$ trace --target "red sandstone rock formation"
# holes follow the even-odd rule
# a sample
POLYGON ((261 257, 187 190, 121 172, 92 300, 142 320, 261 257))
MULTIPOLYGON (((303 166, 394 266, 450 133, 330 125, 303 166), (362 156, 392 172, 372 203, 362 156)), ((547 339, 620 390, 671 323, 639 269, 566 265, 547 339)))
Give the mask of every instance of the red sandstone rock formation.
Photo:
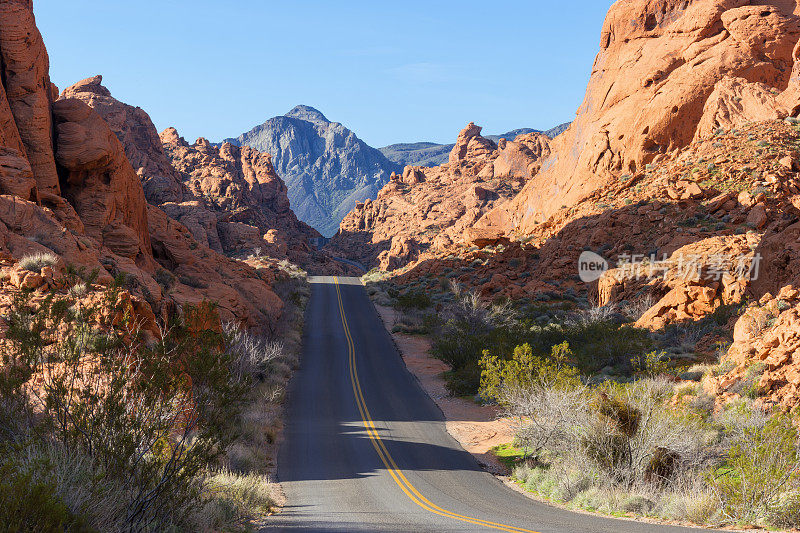
POLYGON ((194 203, 165 203, 163 209, 186 224, 199 239, 208 238, 210 247, 217 246, 228 255, 245 256, 252 254, 289 259, 311 271, 324 271, 332 273, 350 271, 346 265, 336 262, 316 249, 312 241, 322 237, 317 231, 299 220, 290 208, 286 186, 273 167, 270 155, 245 146, 239 147, 227 142, 218 147, 202 137, 190 146, 172 127, 160 134, 164 150, 181 177, 190 194, 195 198, 202 199, 206 208, 216 219, 196 210, 197 199, 194 203))
MULTIPOLYGON (((0 287, 0 292, 24 288, 35 290, 50 288, 67 264, 99 272, 98 283, 107 284, 120 272, 130 276, 130 305, 147 322, 157 315, 164 316, 185 304, 209 299, 218 301, 223 320, 237 319, 252 327, 267 327, 281 313, 282 303, 270 288, 272 274, 229 259, 197 243, 186 228, 146 202, 141 182, 126 156, 126 148, 140 145, 149 135, 137 126, 150 124, 141 113, 132 112, 119 121, 108 119, 123 129, 114 132, 98 111, 68 93, 56 102, 57 91, 49 80, 47 54, 35 24, 30 1, 12 0, 0 3, 0 174, 0 252, 4 267, 31 253, 55 253, 59 264, 22 276, 15 266, 0 287)), ((144 174, 161 172, 176 183, 177 174, 168 164, 162 152, 147 149, 135 161, 144 174)), ((107 98, 98 82, 83 85, 98 99, 107 98)), ((108 111, 102 104, 97 109, 108 111)))
POLYGON ((615 3, 609 11, 601 34, 601 49, 595 61, 586 96, 571 127, 553 143, 551 155, 543 169, 510 204, 488 215, 483 224, 503 226, 507 230, 526 235, 563 205, 568 206, 624 176, 643 172, 648 164, 688 145, 698 135, 706 134, 716 126, 730 126, 732 113, 736 122, 786 117, 792 109, 788 104, 765 103, 769 94, 792 90, 794 49, 800 39, 800 22, 796 1, 705 0, 689 2, 674 0, 635 0, 615 3))
POLYGON ((26 0, 14 0, 0 3, 0 55, 3 67, 3 92, 0 96, 4 103, 0 105, 0 125, 2 125, 4 145, 25 155, 40 191, 58 194, 59 186, 53 154, 52 123, 50 107, 58 92, 49 77, 49 59, 41 35, 36 26, 30 2, 26 0))
POLYGON ((99 113, 123 145, 125 155, 136 170, 148 201, 184 225, 198 242, 220 253, 236 256, 246 256, 258 252, 274 258, 287 258, 311 270, 329 269, 333 272, 343 271, 344 267, 315 250, 309 241, 320 236, 316 231, 299 221, 289 207, 285 184, 275 172, 270 156, 247 147, 239 148, 228 143, 216 148, 203 138, 191 146, 183 140, 174 128, 169 128, 159 136, 148 114, 143 110, 116 100, 102 83, 102 76, 95 76, 76 83, 62 92, 61 99, 79 99, 99 113))
POLYGON ((338 232, 329 245, 333 251, 369 266, 379 266, 385 270, 397 268, 417 259, 422 252, 444 248, 463 240, 465 233, 490 209, 511 199, 536 172, 542 158, 548 156, 550 139, 540 134, 524 134, 513 140, 501 140, 500 145, 480 136, 481 128, 471 123, 460 133, 447 164, 434 168, 406 167, 402 175, 393 175, 391 181, 380 191, 376 200, 360 203, 343 221, 338 232))
POLYGON ((102 85, 102 76, 98 75, 81 81, 69 87, 62 92, 60 98, 78 98, 97 111, 122 143, 127 158, 141 179, 148 202, 155 205, 160 205, 166 202, 180 202, 186 199, 187 194, 180 175, 173 167, 163 150, 160 138, 148 114, 140 108, 128 105, 113 98, 109 90, 102 85))

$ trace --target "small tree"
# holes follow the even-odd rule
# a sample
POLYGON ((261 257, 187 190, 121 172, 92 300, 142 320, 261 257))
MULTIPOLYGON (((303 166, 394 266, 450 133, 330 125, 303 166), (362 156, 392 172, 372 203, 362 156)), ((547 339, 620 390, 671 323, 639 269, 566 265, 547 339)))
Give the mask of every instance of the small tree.
POLYGON ((511 360, 501 359, 485 350, 479 364, 481 368, 481 384, 480 393, 483 398, 507 405, 509 396, 521 391, 530 390, 534 388, 549 388, 561 390, 572 389, 580 386, 579 371, 569 364, 573 356, 567 341, 552 347, 549 358, 534 357, 531 346, 527 344, 515 347, 511 360))

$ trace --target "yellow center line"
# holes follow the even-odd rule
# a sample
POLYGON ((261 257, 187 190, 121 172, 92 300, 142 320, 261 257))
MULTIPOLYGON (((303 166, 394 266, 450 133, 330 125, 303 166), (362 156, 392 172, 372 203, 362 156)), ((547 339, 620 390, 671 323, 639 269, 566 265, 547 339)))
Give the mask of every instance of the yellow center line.
POLYGON ((462 515, 444 509, 434 504, 422 495, 406 477, 396 463, 389 452, 379 434, 365 402, 356 367, 355 349, 344 309, 338 278, 334 277, 334 282, 336 289, 341 319, 348 346, 349 370, 352 386, 357 406, 361 416, 364 427, 379 457, 397 485, 416 505, 434 514, 460 521, 493 529, 515 533, 538 533, 534 531, 462 515))

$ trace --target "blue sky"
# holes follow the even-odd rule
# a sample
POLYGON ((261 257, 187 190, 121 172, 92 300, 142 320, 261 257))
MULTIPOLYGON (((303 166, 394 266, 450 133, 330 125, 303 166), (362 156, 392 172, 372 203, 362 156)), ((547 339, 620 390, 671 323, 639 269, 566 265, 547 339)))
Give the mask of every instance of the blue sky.
POLYGON ((600 30, 611 0, 573 0, 567 3, 537 0, 493 2, 447 1, 360 2, 239 0, 227 1, 139 0, 135 2, 83 0, 34 0, 35 14, 51 58, 51 78, 61 89, 85 77, 101 73, 114 97, 147 110, 159 130, 174 125, 190 142, 200 135, 215 141, 241 133, 271 117, 285 113, 298 103, 318 108, 331 120, 342 122, 372 146, 415 141, 453 142, 459 130, 471 120, 484 127, 485 133, 499 133, 524 126, 545 129, 572 119, 583 97, 591 66, 599 45, 600 30))

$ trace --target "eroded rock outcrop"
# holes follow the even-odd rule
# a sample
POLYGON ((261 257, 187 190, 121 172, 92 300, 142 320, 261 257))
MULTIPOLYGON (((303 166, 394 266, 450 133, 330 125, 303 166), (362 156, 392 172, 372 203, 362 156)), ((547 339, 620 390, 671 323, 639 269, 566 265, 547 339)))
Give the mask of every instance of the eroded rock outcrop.
POLYGON ((98 75, 81 81, 65 89, 59 98, 75 98, 83 101, 98 112, 122 143, 127 158, 141 179, 148 202, 158 206, 166 202, 180 202, 188 198, 180 175, 174 168, 164 153, 159 135, 148 114, 140 108, 128 105, 113 98, 110 92, 102 83, 102 76, 98 75))
POLYGON ((13 0, 0 3, 0 55, 3 67, 3 102, 0 106, 0 118, 5 146, 24 155, 28 161, 39 190, 56 194, 60 191, 53 153, 52 122, 50 107, 58 92, 49 77, 49 58, 40 33, 36 26, 30 2, 25 0, 13 0))
POLYGON ((173 182, 179 175, 168 163, 159 145, 154 149, 147 115, 116 104, 96 79, 84 82, 58 100, 56 88, 49 82, 47 54, 35 22, 30 1, 0 1, 0 164, 0 262, 4 273, 0 282, 0 300, 6 301, 16 290, 66 290, 61 285, 65 268, 70 265, 85 273, 97 271, 96 284, 107 285, 122 273, 127 281, 124 304, 153 334, 155 317, 165 318, 186 303, 217 300, 223 320, 237 320, 252 327, 265 328, 277 320, 283 305, 270 286, 275 277, 268 271, 229 259, 199 244, 185 227, 147 203, 142 185, 126 154, 130 149, 141 173, 162 174, 173 182), (50 260, 37 272, 23 268, 16 261, 31 254, 45 254, 50 260), (79 93, 91 98, 73 98, 79 93))
POLYGON ((58 100, 52 107, 57 144, 55 159, 64 172, 63 195, 75 209, 84 225, 86 233, 118 255, 141 261, 152 255, 146 213, 146 202, 140 182, 125 156, 121 143, 95 111, 81 101, 74 99, 58 100))
POLYGON ((335 262, 311 244, 322 236, 317 231, 299 220, 290 207, 286 185, 276 172, 270 155, 246 146, 240 147, 227 142, 216 147, 202 137, 190 145, 172 127, 161 133, 164 151, 181 176, 186 188, 194 198, 201 199, 206 209, 215 215, 216 220, 210 220, 207 214, 198 212, 195 206, 200 201, 164 204, 162 208, 187 225, 198 240, 208 239, 209 245, 229 255, 246 256, 253 254, 288 259, 314 272, 344 272, 345 265, 335 262))
POLYGON ((430 168, 411 166, 405 168, 402 174, 393 174, 390 182, 378 194, 376 199, 357 204, 355 209, 343 220, 339 231, 328 246, 335 253, 384 270, 392 270, 415 260, 424 252, 434 249, 443 249, 464 239, 467 230, 494 206, 511 199, 536 172, 543 157, 548 156, 550 139, 542 134, 532 133, 521 135, 514 140, 500 140, 499 145, 479 135, 482 129, 471 122, 460 134, 450 153, 448 164, 430 168))
POLYGON ((120 141, 142 184, 148 202, 159 207, 172 218, 184 225, 198 242, 220 253, 235 256, 245 256, 256 253, 279 259, 286 258, 313 270, 333 262, 319 252, 309 242, 320 237, 319 233, 299 221, 289 207, 286 186, 274 170, 270 156, 247 147, 240 148, 229 143, 214 147, 205 139, 199 139, 193 146, 186 142, 173 127, 159 135, 146 111, 116 100, 102 83, 102 76, 95 76, 79 82, 61 92, 61 101, 76 99, 83 101, 100 115, 120 141))

